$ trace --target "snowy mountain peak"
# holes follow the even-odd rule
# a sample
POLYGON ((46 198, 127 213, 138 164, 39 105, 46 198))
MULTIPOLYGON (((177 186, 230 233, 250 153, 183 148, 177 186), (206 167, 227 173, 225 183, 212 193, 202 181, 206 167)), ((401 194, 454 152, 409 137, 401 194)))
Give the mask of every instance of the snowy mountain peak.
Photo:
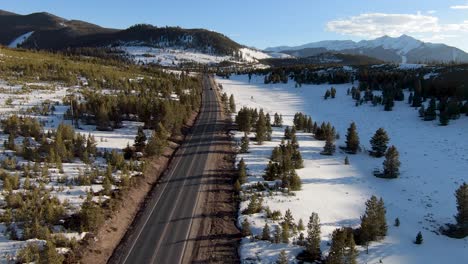
POLYGON ((373 48, 382 47, 386 49, 396 50, 398 54, 402 55, 406 54, 410 51, 419 47, 424 43, 418 40, 407 35, 403 35, 396 38, 384 35, 385 36, 372 40, 368 41, 364 40, 357 43, 358 48, 373 48))
POLYGON ((349 40, 340 40, 322 41, 316 42, 294 47, 290 47, 284 46, 280 47, 268 48, 265 50, 270 51, 299 50, 309 48, 324 48, 330 51, 340 51, 352 49, 367 48, 374 48, 381 47, 387 49, 396 50, 400 55, 405 54, 414 49, 425 43, 407 35, 402 35, 399 37, 391 37, 386 35, 372 40, 364 40, 357 42, 349 40))
POLYGON ((314 49, 314 53, 331 51, 349 54, 356 54, 369 56, 384 61, 397 63, 442 62, 457 62, 464 63, 468 62, 468 54, 459 49, 442 44, 434 44, 424 42, 404 34, 398 37, 394 37, 386 35, 372 40, 362 40, 358 42, 349 40, 337 41, 324 41, 316 42, 294 47, 283 46, 265 49, 268 51, 283 52, 298 57, 309 57, 312 51, 309 49, 314 49))

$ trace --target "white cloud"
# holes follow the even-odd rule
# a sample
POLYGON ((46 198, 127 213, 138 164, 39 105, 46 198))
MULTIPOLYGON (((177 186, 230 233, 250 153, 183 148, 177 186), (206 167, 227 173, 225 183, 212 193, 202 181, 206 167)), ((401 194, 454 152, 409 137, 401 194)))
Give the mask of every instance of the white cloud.
POLYGON ((326 26, 328 31, 336 32, 341 34, 372 38, 384 35, 397 36, 404 34, 424 33, 435 32, 435 33, 440 32, 442 28, 437 17, 428 15, 424 15, 418 12, 417 14, 396 14, 374 13, 363 14, 345 19, 329 21, 326 26))
POLYGON ((452 9, 458 9, 456 10, 464 9, 468 9, 468 4, 464 5, 457 5, 449 7, 452 9))
POLYGON ((429 14, 434 14, 438 12, 435 10, 430 10, 426 12, 429 14))

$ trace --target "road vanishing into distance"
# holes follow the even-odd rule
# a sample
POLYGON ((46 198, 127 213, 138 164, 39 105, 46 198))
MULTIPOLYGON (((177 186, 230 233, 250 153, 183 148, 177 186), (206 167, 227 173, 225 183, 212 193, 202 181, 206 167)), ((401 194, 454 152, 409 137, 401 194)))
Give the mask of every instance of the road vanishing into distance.
POLYGON ((193 237, 189 237, 197 206, 202 179, 205 174, 205 169, 211 155, 210 151, 213 147, 216 130, 216 125, 221 119, 221 109, 217 98, 215 84, 210 77, 204 75, 203 80, 204 84, 201 110, 191 132, 177 151, 169 166, 168 170, 153 189, 150 200, 146 205, 144 210, 136 220, 133 230, 118 257, 114 255, 109 263, 139 264, 186 263, 190 261, 189 243, 193 242, 193 237))

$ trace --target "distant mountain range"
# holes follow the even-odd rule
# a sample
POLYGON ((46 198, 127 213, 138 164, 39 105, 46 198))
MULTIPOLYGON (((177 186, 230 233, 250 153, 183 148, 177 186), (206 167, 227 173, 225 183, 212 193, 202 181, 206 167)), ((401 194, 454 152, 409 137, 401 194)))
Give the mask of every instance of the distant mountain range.
MULTIPOLYGON (((143 24, 136 25, 124 30, 107 28, 79 20, 69 20, 45 12, 22 15, 0 10, 0 44, 4 46, 52 50, 61 50, 69 48, 91 47, 126 46, 143 46, 181 51, 187 51, 227 57, 246 62, 256 62, 260 60, 274 58, 278 60, 283 59, 290 63, 294 61, 293 57, 300 58, 309 58, 300 62, 331 61, 327 59, 340 54, 355 56, 355 58, 347 57, 345 61, 370 62, 416 63, 435 62, 468 62, 468 54, 459 49, 442 44, 426 43, 405 35, 398 38, 394 38, 386 36, 372 40, 365 40, 358 42, 348 40, 344 41, 324 41, 293 47, 286 46, 269 48, 264 52, 249 48, 234 41, 222 34, 204 29, 185 29, 178 27, 159 27, 143 24)), ((156 62, 160 59, 156 57, 156 62)))
POLYGON ((406 35, 403 35, 396 38, 385 36, 372 40, 364 40, 356 42, 350 40, 338 41, 323 41, 292 47, 284 46, 268 48, 264 51, 273 52, 279 52, 289 54, 296 57, 305 57, 314 56, 329 51, 347 54, 357 54, 375 58, 386 62, 403 63, 416 63, 439 62, 459 62, 468 63, 468 54, 457 48, 442 44, 426 43, 406 35))

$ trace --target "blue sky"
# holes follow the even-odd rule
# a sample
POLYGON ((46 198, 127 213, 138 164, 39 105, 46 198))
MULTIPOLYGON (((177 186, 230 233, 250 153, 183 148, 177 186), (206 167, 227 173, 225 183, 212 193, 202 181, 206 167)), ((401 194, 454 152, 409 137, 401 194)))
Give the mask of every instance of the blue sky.
POLYGON ((137 23, 147 23, 159 26, 178 26, 190 28, 205 28, 220 32, 243 44, 260 48, 282 45, 298 45, 315 41, 333 39, 348 39, 357 40, 373 38, 386 34, 393 36, 407 34, 426 41, 446 43, 468 51, 468 0, 325 0, 249 0, 228 1, 224 0, 169 0, 135 0, 131 1, 115 0, 86 0, 74 1, 44 0, 38 1, 22 0, 5 1, 0 5, 0 9, 23 14, 41 11, 46 11, 68 19, 78 19, 113 28, 124 28, 137 23))

